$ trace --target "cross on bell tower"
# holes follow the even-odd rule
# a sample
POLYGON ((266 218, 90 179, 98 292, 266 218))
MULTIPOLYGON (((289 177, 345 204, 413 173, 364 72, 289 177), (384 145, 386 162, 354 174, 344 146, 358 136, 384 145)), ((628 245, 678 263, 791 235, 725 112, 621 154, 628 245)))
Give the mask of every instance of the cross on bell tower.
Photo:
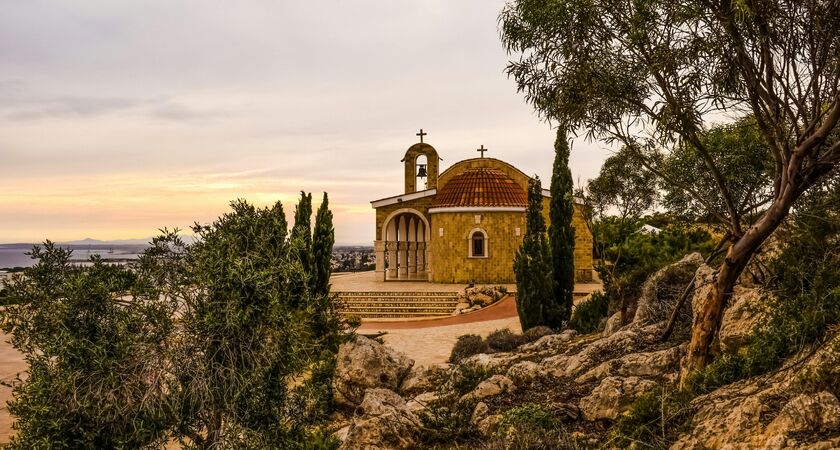
POLYGON ((481 153, 481 158, 484 158, 484 153, 489 150, 487 149, 485 149, 483 143, 481 146, 477 151, 481 153))
POLYGON ((421 128, 419 133, 416 133, 416 135, 420 137, 420 143, 423 143, 423 137, 428 134, 424 132, 422 128, 421 128))

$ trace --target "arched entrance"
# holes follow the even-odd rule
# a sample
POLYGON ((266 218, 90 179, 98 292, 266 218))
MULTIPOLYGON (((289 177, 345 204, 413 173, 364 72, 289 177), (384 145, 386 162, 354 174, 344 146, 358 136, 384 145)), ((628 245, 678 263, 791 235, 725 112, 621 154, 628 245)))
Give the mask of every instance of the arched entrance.
POLYGON ((377 272, 384 272, 382 275, 386 281, 428 281, 430 274, 430 254, 431 246, 429 245, 430 229, 428 221, 419 211, 408 208, 403 208, 390 214, 383 223, 381 233, 382 251, 377 253, 377 272))

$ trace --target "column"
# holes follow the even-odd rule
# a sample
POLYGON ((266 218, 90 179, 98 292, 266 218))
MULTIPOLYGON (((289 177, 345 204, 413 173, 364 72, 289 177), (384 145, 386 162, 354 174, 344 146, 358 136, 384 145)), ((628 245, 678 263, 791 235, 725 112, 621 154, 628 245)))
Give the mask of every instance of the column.
POLYGON ((398 257, 397 258, 398 250, 398 243, 395 241, 386 241, 386 248, 388 259, 388 263, 387 267, 386 272, 387 279, 393 279, 397 278, 398 274, 398 269, 397 265, 398 257))
POLYGON ((408 268, 407 261, 408 257, 407 234, 407 221, 400 217, 398 224, 398 263, 399 277, 404 278, 408 276, 408 268))
POLYGON ((417 274, 417 257, 416 226, 417 218, 411 218, 408 223, 408 227, 407 242, 408 246, 407 253, 407 258, 408 262, 407 265, 409 274, 417 274))
POLYGON ((375 260, 375 278, 378 280, 384 280, 386 275, 386 263, 385 258, 386 242, 382 240, 374 240, 375 260))

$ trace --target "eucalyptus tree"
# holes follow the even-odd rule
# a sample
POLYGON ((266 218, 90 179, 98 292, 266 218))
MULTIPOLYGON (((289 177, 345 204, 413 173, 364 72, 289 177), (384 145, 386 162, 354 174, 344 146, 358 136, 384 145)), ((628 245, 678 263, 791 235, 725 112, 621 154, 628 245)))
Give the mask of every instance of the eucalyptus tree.
POLYGON ((835 35, 840 26, 840 3, 836 0, 683 0, 647 0, 627 2, 612 0, 512 0, 500 14, 502 40, 509 53, 520 56, 506 69, 542 117, 573 129, 585 130, 588 137, 621 144, 635 151, 644 165, 667 183, 684 191, 725 227, 732 242, 717 273, 714 294, 703 304, 693 328, 684 373, 704 367, 711 360, 713 343, 733 287, 753 255, 782 222, 801 195, 834 168, 840 160, 838 125, 840 118, 840 42, 835 35), (711 119, 719 120, 726 115, 752 116, 773 159, 772 175, 764 180, 773 195, 755 221, 746 222, 731 191, 739 176, 726 175, 701 137, 711 119), (703 173, 712 180, 721 202, 710 201, 695 185, 672 178, 651 163, 651 155, 659 151, 670 152, 682 145, 703 163, 703 173))

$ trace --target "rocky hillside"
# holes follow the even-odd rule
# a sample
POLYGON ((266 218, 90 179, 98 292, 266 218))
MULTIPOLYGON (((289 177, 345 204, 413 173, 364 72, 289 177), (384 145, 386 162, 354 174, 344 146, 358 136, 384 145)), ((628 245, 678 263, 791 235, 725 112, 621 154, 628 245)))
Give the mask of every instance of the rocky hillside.
MULTIPOLYGON (((428 369, 414 366, 412 360, 372 340, 360 336, 340 349, 333 386, 336 401, 344 412, 335 415, 333 425, 344 449, 458 448, 513 449, 639 448, 708 449, 825 449, 840 448, 840 403, 838 399, 838 339, 820 348, 806 349, 777 371, 693 395, 675 389, 693 313, 709 293, 712 271, 696 253, 654 274, 645 284, 631 323, 620 328, 618 317, 610 318, 603 334, 582 336, 571 330, 545 336, 508 352, 474 355, 446 368, 428 369), (695 288, 672 337, 664 343, 660 338, 679 294, 696 273, 695 288)), ((720 347, 735 352, 761 318, 758 301, 762 294, 755 288, 742 286, 736 291, 720 334, 720 347)))

